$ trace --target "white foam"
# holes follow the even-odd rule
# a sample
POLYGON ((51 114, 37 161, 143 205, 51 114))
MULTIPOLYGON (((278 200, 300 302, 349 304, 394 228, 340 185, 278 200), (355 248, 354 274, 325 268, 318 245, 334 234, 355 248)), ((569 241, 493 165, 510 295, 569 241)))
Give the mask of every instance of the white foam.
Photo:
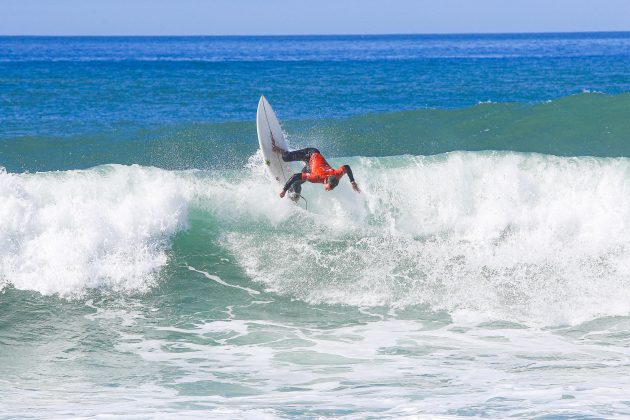
POLYGON ((305 185, 304 192, 309 200, 309 213, 299 218, 286 212, 276 229, 263 236, 250 230, 225 232, 224 244, 236 254, 239 262, 253 279, 265 283, 269 290, 303 299, 312 303, 341 303, 363 306, 428 304, 435 308, 451 311, 470 310, 487 317, 547 324, 577 323, 599 315, 622 315, 630 312, 630 194, 630 159, 564 158, 532 154, 490 153, 454 153, 433 157, 362 158, 350 162, 364 193, 356 196, 343 181, 338 191, 327 193, 317 186, 305 185))
POLYGON ((365 307, 386 305, 394 308, 422 304, 454 314, 473 314, 480 319, 504 319, 543 325, 574 324, 603 315, 624 315, 630 313, 630 159, 567 158, 515 153, 457 153, 430 157, 361 158, 332 160, 333 164, 351 163, 363 194, 354 193, 345 179, 334 192, 326 192, 318 185, 305 184, 303 192, 309 202, 309 212, 278 198, 278 185, 269 182, 256 155, 246 171, 202 172, 174 172, 136 166, 106 166, 84 171, 34 174, 0 174, 0 288, 12 283, 17 288, 69 296, 97 286, 122 290, 143 290, 155 283, 156 273, 166 264, 172 235, 187 227, 188 211, 192 206, 219 227, 218 237, 207 238, 227 248, 250 278, 261 283, 267 290, 313 303, 340 303, 365 307))
POLYGON ((149 286, 154 279, 155 272, 166 263, 170 236, 186 227, 188 203, 187 191, 173 174, 159 169, 130 166, 110 165, 89 170, 27 174, 14 174, 0 173, 0 288, 9 284, 19 289, 34 290, 44 294, 76 295, 88 288, 105 287, 122 290, 141 290, 149 286))
MULTIPOLYGON (((529 328, 507 328, 425 323, 416 320, 384 319, 372 322, 343 325, 332 328, 234 319, 203 324, 184 330, 173 328, 164 329, 216 340, 217 346, 163 339, 129 340, 119 345, 119 350, 138 354, 145 360, 173 366, 182 376, 171 380, 180 385, 211 381, 246 384, 255 388, 255 392, 238 398, 240 409, 273 409, 280 417, 290 407, 291 412, 316 409, 342 410, 349 413, 347 418, 386 417, 433 414, 439 416, 474 412, 483 417, 521 414, 529 417, 566 410, 598 416, 614 407, 615 412, 628 414, 628 407, 617 404, 627 386, 627 375, 610 375, 627 370, 626 360, 630 353, 621 343, 602 347, 597 338, 564 336, 553 330, 529 328), (289 347, 286 342, 301 343, 289 347)), ((197 397, 198 402, 225 404, 224 398, 212 394, 197 397)))
POLYGON ((219 276, 213 275, 205 271, 197 269, 191 266, 186 267, 191 271, 193 271, 201 274, 205 277, 222 285, 227 287, 239 289, 244 291, 251 295, 256 295, 261 293, 250 288, 244 287, 238 285, 234 285, 224 281, 219 276))

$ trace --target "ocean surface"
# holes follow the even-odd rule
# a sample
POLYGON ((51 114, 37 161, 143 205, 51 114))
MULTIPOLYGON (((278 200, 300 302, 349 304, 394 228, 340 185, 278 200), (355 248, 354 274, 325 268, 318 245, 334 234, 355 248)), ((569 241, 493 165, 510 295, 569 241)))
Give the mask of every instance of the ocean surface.
POLYGON ((408 418, 605 418, 630 416, 630 33, 580 33, 572 34, 267 37, 0 37, 0 418, 408 418), (332 193, 316 185, 304 185, 308 207, 278 198, 279 187, 268 179, 257 146, 255 116, 259 95, 266 95, 281 121, 291 147, 317 146, 334 165, 350 164, 363 193, 355 194, 346 180, 332 193))

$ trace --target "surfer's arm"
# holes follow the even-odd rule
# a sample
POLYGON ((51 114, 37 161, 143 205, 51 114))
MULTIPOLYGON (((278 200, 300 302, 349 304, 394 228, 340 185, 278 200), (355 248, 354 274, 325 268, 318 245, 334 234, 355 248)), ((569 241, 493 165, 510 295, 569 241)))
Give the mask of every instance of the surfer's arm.
POLYGON ((343 167, 351 183, 355 183, 355 182, 352 171, 349 165, 343 165, 343 167))
POLYGON ((296 182, 302 179, 302 173, 295 173, 287 182, 283 188, 282 192, 280 193, 280 197, 284 197, 285 194, 288 189, 296 182))
POLYGON ((353 190, 357 192, 360 192, 360 190, 353 176, 352 170, 351 169, 349 165, 344 165, 343 167, 345 171, 346 175, 347 174, 352 186, 353 190))

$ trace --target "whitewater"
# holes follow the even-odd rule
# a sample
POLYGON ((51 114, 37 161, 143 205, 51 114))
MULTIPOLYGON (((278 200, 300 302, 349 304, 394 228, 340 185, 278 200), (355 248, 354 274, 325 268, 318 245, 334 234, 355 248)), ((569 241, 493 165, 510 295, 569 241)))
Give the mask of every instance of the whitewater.
POLYGON ((28 174, 0 173, 0 230, 2 245, 0 278, 3 286, 72 298, 82 296, 88 289, 104 287, 122 291, 144 291, 155 285, 160 272, 169 262, 168 252, 176 235, 190 228, 189 213, 217 228, 205 238, 227 248, 257 287, 311 303, 343 304, 361 307, 384 306, 399 308, 423 303, 435 310, 471 310, 483 317, 551 325, 573 324, 601 315, 622 315, 630 311, 627 278, 630 273, 628 180, 630 175, 630 160, 623 158, 564 158, 534 154, 490 152, 455 152, 443 155, 335 159, 351 163, 363 188, 363 195, 353 195, 345 184, 335 194, 307 187, 308 211, 278 199, 275 184, 268 182, 260 156, 253 156, 245 175, 221 171, 167 171, 152 167, 108 165, 86 170, 28 174))

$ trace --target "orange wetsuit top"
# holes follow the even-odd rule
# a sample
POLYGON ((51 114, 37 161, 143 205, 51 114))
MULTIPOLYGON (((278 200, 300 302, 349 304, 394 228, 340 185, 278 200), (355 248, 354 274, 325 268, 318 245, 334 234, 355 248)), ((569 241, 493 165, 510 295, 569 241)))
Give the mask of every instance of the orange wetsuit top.
POLYGON ((339 179, 347 172, 346 166, 344 165, 337 169, 333 169, 327 162, 323 156, 319 153, 313 153, 310 158, 308 163, 309 171, 301 173, 301 181, 308 181, 312 183, 324 183, 327 177, 332 175, 339 179))
POLYGON ((338 179, 341 179, 346 172, 351 182, 354 182, 352 171, 349 165, 344 165, 334 170, 320 153, 312 153, 308 162, 308 171, 294 174, 287 182, 284 187, 284 191, 287 191, 293 184, 299 180, 303 182, 308 181, 312 183, 324 183, 327 177, 332 175, 338 179))

